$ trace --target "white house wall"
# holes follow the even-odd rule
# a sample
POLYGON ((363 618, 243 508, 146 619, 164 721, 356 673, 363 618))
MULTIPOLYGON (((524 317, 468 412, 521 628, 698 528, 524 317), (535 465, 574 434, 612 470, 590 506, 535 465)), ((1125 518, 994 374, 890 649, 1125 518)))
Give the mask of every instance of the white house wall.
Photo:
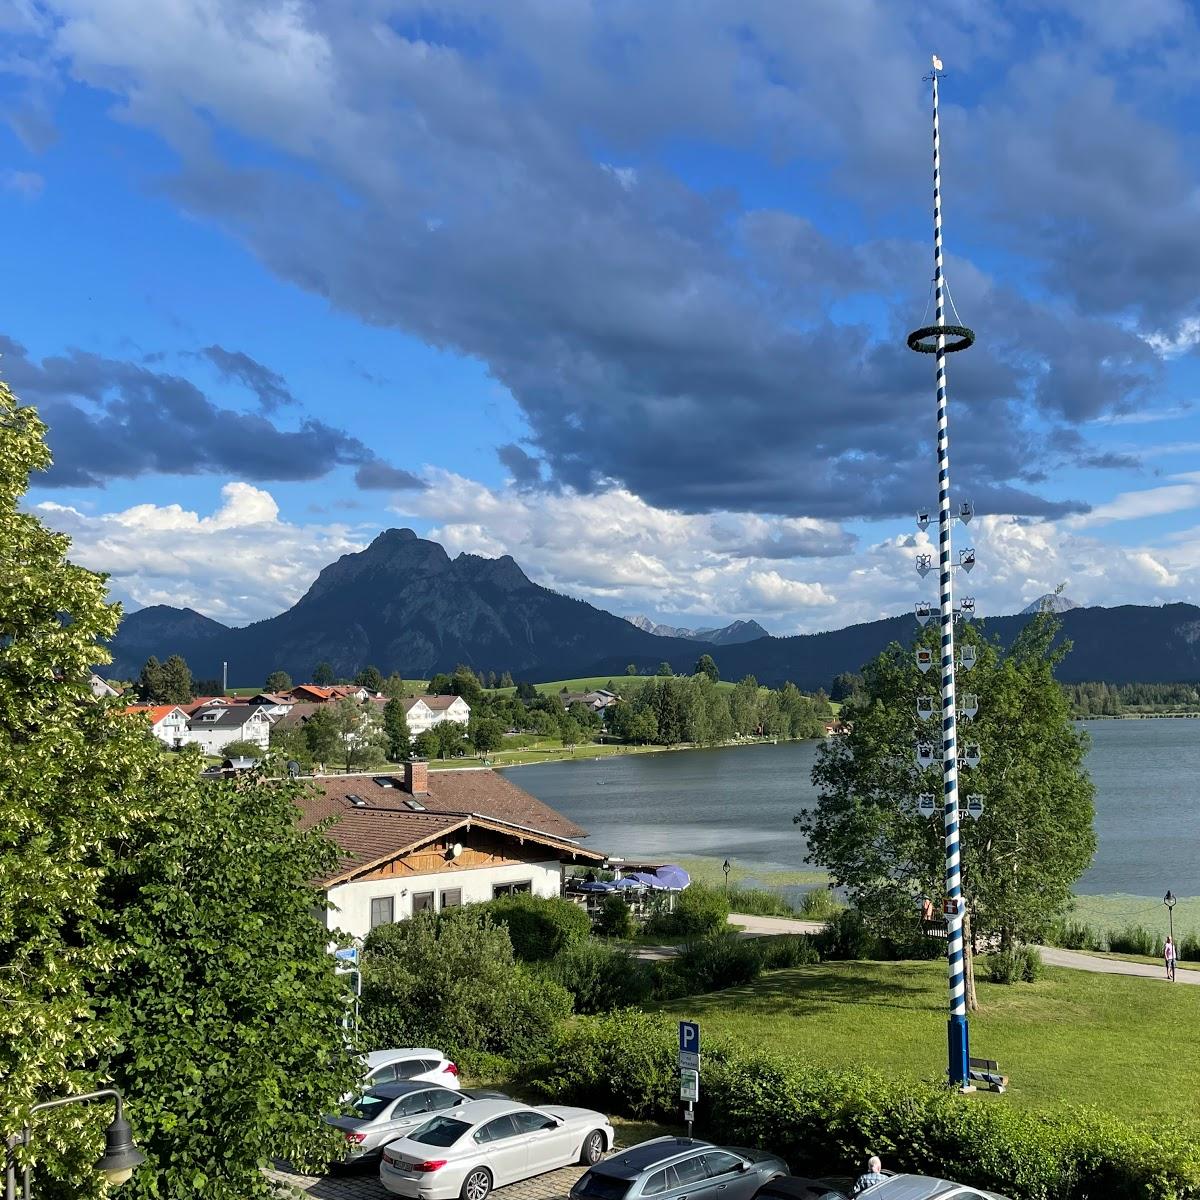
POLYGON ((250 721, 243 727, 232 726, 208 728, 194 724, 186 735, 187 744, 198 745, 206 755, 220 755, 225 747, 235 741, 245 740, 256 744, 265 751, 269 745, 270 723, 265 717, 261 720, 250 721))
POLYGON ((335 908, 326 914, 328 928, 341 930, 353 937, 364 938, 370 930, 371 899, 393 897, 395 919, 399 921, 412 916, 412 898, 415 893, 434 891, 436 908, 441 909, 441 892, 460 888, 462 905, 492 900, 494 886, 529 881, 533 895, 555 898, 561 894, 561 864, 557 859, 544 862, 464 869, 430 874, 348 882, 330 888, 327 895, 335 908))

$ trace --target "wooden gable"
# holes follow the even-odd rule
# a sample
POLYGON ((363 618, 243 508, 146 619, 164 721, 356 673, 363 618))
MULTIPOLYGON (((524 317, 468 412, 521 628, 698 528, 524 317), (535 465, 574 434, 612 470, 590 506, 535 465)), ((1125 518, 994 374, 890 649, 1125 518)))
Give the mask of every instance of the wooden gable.
POLYGON ((454 872, 469 869, 538 863, 569 857, 569 853, 539 842, 475 826, 469 829, 464 827, 353 877, 357 880, 388 879, 417 875, 454 872), (450 856, 454 844, 462 845, 462 853, 457 858, 450 856))

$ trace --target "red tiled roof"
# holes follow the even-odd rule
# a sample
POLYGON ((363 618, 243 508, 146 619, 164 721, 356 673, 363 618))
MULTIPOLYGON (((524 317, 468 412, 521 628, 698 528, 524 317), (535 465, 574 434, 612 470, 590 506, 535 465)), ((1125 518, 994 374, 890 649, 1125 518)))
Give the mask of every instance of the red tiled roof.
POLYGON ((155 725, 181 706, 174 705, 133 705, 125 707, 122 711, 129 713, 138 713, 148 716, 151 725, 155 725))

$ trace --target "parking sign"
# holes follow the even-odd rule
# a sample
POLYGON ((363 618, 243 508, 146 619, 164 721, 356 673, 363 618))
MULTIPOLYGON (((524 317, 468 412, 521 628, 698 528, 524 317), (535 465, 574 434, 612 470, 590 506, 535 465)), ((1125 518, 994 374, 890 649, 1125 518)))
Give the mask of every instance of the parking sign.
POLYGON ((681 1071, 699 1071, 700 1042, 700 1035, 698 1023, 690 1022, 679 1022, 679 1064, 681 1071))

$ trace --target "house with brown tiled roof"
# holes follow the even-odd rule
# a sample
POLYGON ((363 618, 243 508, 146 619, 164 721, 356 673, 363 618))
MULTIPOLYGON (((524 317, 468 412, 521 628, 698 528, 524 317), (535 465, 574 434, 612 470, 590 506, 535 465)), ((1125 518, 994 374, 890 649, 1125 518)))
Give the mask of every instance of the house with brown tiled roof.
POLYGON ((333 908, 326 915, 328 927, 363 938, 374 926, 407 918, 417 911, 433 911, 521 892, 545 896, 560 896, 565 867, 573 863, 600 864, 605 855, 582 845, 585 830, 495 772, 478 770, 429 772, 426 762, 405 763, 403 775, 352 775, 315 778, 312 789, 300 799, 301 825, 306 828, 333 819, 325 833, 341 851, 336 867, 321 881, 333 908))
POLYGON ((462 697, 455 695, 431 695, 427 694, 406 699, 402 702, 405 708, 406 718, 410 734, 415 736, 444 721, 453 721, 465 726, 469 723, 471 707, 462 697))

